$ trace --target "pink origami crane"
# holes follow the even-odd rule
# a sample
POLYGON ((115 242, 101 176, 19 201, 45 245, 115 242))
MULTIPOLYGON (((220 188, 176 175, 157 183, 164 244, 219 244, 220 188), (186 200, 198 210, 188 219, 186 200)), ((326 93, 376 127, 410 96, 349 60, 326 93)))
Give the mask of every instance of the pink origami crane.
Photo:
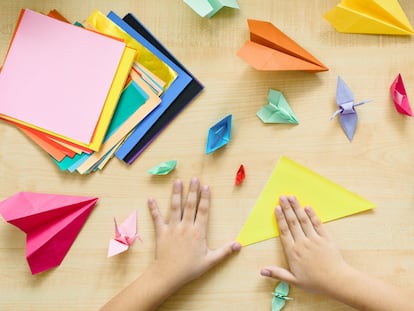
POLYGON ((26 233, 26 257, 33 275, 57 266, 62 262, 96 203, 99 198, 50 194, 27 192, 20 192, 0 202, 0 213, 5 220, 17 227, 26 233))
POLYGON ((413 116, 413 115, 409 101, 407 95, 401 74, 399 74, 393 82, 390 89, 391 91, 391 95, 393 99, 396 109, 399 113, 404 114, 409 116, 413 116))
POLYGON ((113 256, 123 252, 127 250, 137 238, 142 242, 142 238, 141 238, 140 234, 137 234, 137 213, 135 210, 119 227, 117 224, 116 219, 114 219, 115 225, 115 238, 110 240, 107 257, 113 256))

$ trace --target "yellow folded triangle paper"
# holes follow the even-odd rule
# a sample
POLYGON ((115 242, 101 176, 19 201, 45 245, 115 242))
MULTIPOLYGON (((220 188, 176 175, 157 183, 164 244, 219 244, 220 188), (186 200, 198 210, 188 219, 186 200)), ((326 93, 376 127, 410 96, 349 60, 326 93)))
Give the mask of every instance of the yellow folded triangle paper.
POLYGON ((329 221, 347 216, 374 208, 374 204, 353 193, 325 178, 293 161, 286 157, 281 157, 271 176, 236 240, 244 246, 269 239, 280 235, 278 229, 274 214, 274 209, 278 202, 280 195, 295 195, 302 205, 308 205, 312 207, 323 222, 329 221))

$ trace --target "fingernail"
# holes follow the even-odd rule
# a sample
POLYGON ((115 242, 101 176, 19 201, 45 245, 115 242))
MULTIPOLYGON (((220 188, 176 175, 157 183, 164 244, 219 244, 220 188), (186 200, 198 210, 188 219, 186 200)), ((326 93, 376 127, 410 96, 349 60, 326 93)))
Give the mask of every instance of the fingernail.
POLYGON ((288 201, 292 203, 294 203, 296 201, 296 197, 292 195, 290 196, 288 196, 288 201))
POLYGON ((174 190, 179 191, 181 190, 182 183, 181 180, 176 180, 174 184, 174 190))
POLYGON ((264 276, 269 277, 271 276, 271 272, 270 271, 266 269, 262 269, 260 272, 261 275, 264 276))
POLYGON ((148 205, 152 205, 154 202, 155 201, 154 198, 149 198, 147 202, 148 202, 148 205))
POLYGON ((232 251, 236 252, 240 251, 241 247, 241 244, 237 242, 235 242, 232 246, 232 251))
POLYGON ((196 186, 197 186, 198 182, 198 179, 195 177, 193 177, 191 181, 191 185, 196 186))
POLYGON ((203 187, 202 185, 201 192, 201 197, 204 198, 208 198, 209 200, 210 196, 210 190, 208 185, 204 185, 203 187))
POLYGON ((278 215, 282 215, 282 210, 280 206, 276 206, 275 211, 276 209, 276 214, 278 215))
POLYGON ((279 199, 282 204, 282 202, 285 203, 287 202, 287 200, 286 196, 282 195, 281 195, 279 199))
POLYGON ((312 213, 312 208, 309 206, 305 206, 304 208, 307 213, 312 213))

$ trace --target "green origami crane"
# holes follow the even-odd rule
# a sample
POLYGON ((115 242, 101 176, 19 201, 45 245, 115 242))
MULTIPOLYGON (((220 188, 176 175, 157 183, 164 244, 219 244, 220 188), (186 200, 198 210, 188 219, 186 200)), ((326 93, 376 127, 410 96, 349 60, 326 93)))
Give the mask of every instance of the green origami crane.
POLYGON ((276 287, 274 293, 273 291, 272 307, 272 311, 277 311, 281 310, 284 306, 286 302, 286 300, 291 300, 293 299, 287 296, 289 292, 289 286, 288 284, 284 282, 280 282, 276 287))
POLYGON ((282 123, 299 124, 299 123, 294 113, 290 107, 286 99, 280 91, 270 89, 268 96, 268 104, 262 107, 256 114, 264 123, 282 123))
POLYGON ((153 167, 149 170, 148 171, 149 174, 156 175, 166 175, 176 168, 177 161, 175 160, 170 160, 172 161, 163 162, 153 167))

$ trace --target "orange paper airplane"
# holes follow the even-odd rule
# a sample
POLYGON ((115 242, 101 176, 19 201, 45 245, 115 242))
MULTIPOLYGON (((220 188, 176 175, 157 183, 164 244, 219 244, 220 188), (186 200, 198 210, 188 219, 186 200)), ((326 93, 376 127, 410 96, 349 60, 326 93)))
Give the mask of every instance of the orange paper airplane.
POLYGON ((250 40, 246 42, 244 46, 238 51, 237 55, 257 70, 276 71, 292 71, 297 70, 311 72, 327 71, 328 68, 271 23, 270 22, 248 19, 248 24, 250 32, 250 40))

